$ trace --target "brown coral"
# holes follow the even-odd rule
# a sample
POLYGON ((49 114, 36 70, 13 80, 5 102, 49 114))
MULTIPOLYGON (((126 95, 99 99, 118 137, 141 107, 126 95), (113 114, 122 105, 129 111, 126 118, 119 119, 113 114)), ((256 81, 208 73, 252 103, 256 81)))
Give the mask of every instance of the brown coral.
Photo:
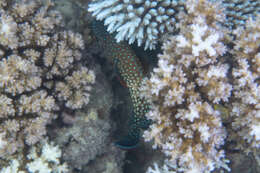
POLYGON ((17 151, 22 151, 25 144, 32 145, 36 143, 46 135, 46 125, 50 123, 52 119, 56 118, 59 113, 60 107, 63 109, 78 109, 87 104, 89 100, 89 92, 95 80, 94 72, 82 65, 81 52, 84 47, 84 43, 80 35, 69 31, 61 31, 62 22, 61 17, 58 12, 51 10, 52 3, 48 0, 43 3, 37 0, 8 1, 6 0, 0 2, 0 48, 1 52, 0 57, 0 112, 0 158, 7 158, 17 151))

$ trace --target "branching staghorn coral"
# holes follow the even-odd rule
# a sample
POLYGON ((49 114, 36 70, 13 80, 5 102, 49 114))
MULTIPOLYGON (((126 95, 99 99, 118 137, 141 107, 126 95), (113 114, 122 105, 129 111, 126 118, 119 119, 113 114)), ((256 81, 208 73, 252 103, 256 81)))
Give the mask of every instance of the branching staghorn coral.
POLYGON ((81 35, 68 31, 62 31, 60 26, 62 26, 61 17, 58 12, 51 9, 52 3, 48 0, 43 3, 41 1, 25 0, 19 1, 11 0, 5 0, 0 2, 0 104, 0 158, 8 160, 12 155, 23 151, 25 145, 34 145, 46 135, 46 125, 50 123, 52 119, 56 118, 60 111, 72 110, 81 108, 89 102, 89 92, 95 80, 95 76, 93 72, 83 65, 84 63, 81 57, 81 51, 85 48, 81 35))
POLYGON ((177 20, 176 16, 179 11, 183 9, 183 4, 184 0, 94 0, 89 6, 88 11, 93 12, 93 17, 95 15, 97 20, 104 20, 104 24, 108 26, 107 31, 111 33, 117 31, 118 32, 115 37, 118 43, 123 40, 128 40, 129 44, 131 44, 136 40, 139 46, 145 43, 145 49, 154 49, 159 39, 161 39, 162 35, 168 32, 173 32, 175 28, 174 26, 177 20))
POLYGON ((223 25, 225 18, 219 4, 203 0, 188 0, 185 5, 188 13, 180 13, 182 20, 179 25, 180 31, 179 35, 175 35, 170 37, 163 46, 163 54, 159 55, 158 66, 151 75, 150 79, 146 79, 142 88, 143 95, 151 104, 151 111, 146 114, 147 118, 153 120, 154 124, 150 125, 149 130, 146 130, 143 136, 146 141, 154 140, 153 148, 160 148, 169 158, 169 163, 176 166, 173 170, 184 172, 210 172, 217 168, 222 167, 227 168, 224 151, 220 150, 221 145, 223 145, 226 135, 226 131, 222 124, 220 113, 212 108, 215 103, 228 102, 231 95, 232 86, 227 79, 229 65, 225 62, 221 56, 225 54, 227 49, 224 44, 227 39, 225 36, 226 30, 223 25))

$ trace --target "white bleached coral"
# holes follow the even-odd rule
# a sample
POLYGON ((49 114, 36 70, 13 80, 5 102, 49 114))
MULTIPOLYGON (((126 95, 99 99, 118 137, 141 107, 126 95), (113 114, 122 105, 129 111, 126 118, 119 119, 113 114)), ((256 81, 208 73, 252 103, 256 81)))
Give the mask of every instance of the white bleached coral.
POLYGON ((31 172, 34 173, 38 172, 39 173, 65 173, 69 171, 67 167, 66 163, 60 164, 61 151, 58 146, 54 146, 54 145, 55 144, 46 142, 42 144, 41 154, 38 154, 40 153, 36 151, 39 150, 35 147, 32 147, 30 150, 29 154, 27 156, 28 161, 30 161, 26 164, 26 168, 31 172))
POLYGON ((9 166, 7 167, 5 167, 0 170, 1 172, 2 173, 25 173, 22 171, 18 171, 18 169, 20 165, 19 161, 15 159, 11 161, 9 166))
POLYGON ((65 173, 70 172, 66 163, 61 163, 60 159, 62 154, 60 149, 57 145, 56 147, 51 141, 50 144, 47 140, 43 140, 41 143, 36 145, 32 146, 28 152, 26 158, 25 156, 21 156, 17 158, 11 159, 13 160, 9 162, 9 166, 1 168, 0 171, 2 173, 24 173, 28 172, 33 173, 65 173))
POLYGON ((138 45, 145 44, 145 49, 154 49, 158 41, 162 35, 169 32, 173 32, 175 28, 175 24, 177 20, 176 15, 180 10, 183 10, 183 0, 94 0, 89 6, 88 11, 93 12, 93 16, 95 16, 97 20, 104 20, 104 24, 108 26, 107 30, 111 33, 116 31, 117 33, 115 37, 118 42, 123 40, 127 40, 131 44, 136 40, 138 45))
MULTIPOLYGON (((191 43, 182 35, 178 35, 176 39, 178 40, 178 42, 177 46, 181 48, 189 46, 191 46, 192 50, 192 54, 195 56, 199 56, 199 53, 205 51, 210 55, 208 56, 214 56, 216 55, 216 51, 213 47, 217 42, 220 38, 221 34, 220 33, 213 30, 214 31, 210 31, 207 25, 193 24, 189 27, 191 27, 191 31, 192 37, 191 43)), ((200 20, 202 19, 198 19, 196 20, 200 20)))
POLYGON ((147 171, 145 172, 148 173, 176 173, 176 168, 175 166, 173 167, 166 161, 164 165, 161 167, 160 168, 156 162, 155 164, 154 162, 153 167, 148 167, 147 171), (170 169, 174 168, 173 169, 173 170, 170 169))

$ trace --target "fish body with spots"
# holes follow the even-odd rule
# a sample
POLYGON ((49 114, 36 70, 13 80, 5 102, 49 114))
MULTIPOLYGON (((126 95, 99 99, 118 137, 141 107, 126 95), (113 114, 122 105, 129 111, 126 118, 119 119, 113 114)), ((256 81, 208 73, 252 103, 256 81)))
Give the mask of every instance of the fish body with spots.
POLYGON ((141 83, 144 77, 142 65, 135 53, 127 43, 123 42, 117 43, 115 39, 105 31, 104 26, 100 22, 94 21, 92 25, 93 31, 97 39, 99 44, 104 51, 106 57, 113 65, 117 70, 120 75, 121 80, 124 82, 129 91, 134 110, 129 122, 128 134, 120 140, 115 143, 118 147, 127 149, 135 147, 138 143, 140 136, 141 129, 147 129, 151 123, 149 119, 148 121, 145 116, 149 109, 149 105, 146 100, 140 97, 140 89, 141 83))

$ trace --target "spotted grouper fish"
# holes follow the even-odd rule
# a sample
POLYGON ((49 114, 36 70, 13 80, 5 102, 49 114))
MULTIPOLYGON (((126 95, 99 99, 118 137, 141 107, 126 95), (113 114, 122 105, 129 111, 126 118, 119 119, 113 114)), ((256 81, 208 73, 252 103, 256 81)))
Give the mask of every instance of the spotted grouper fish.
POLYGON ((144 77, 143 70, 142 66, 140 61, 134 52, 128 44, 124 42, 117 43, 115 39, 111 35, 105 31, 104 25, 100 22, 94 21, 92 24, 94 34, 97 38, 99 44, 104 51, 105 55, 113 64, 117 70, 120 75, 121 80, 125 83, 126 87, 128 88, 133 106, 133 114, 130 119, 129 124, 128 130, 128 134, 120 140, 114 144, 120 148, 128 149, 136 147, 138 143, 140 137, 140 133, 141 129, 147 129, 151 123, 151 121, 146 119, 144 115, 148 112, 149 108, 149 104, 144 99, 140 97, 140 93, 139 89, 143 78, 144 77))

